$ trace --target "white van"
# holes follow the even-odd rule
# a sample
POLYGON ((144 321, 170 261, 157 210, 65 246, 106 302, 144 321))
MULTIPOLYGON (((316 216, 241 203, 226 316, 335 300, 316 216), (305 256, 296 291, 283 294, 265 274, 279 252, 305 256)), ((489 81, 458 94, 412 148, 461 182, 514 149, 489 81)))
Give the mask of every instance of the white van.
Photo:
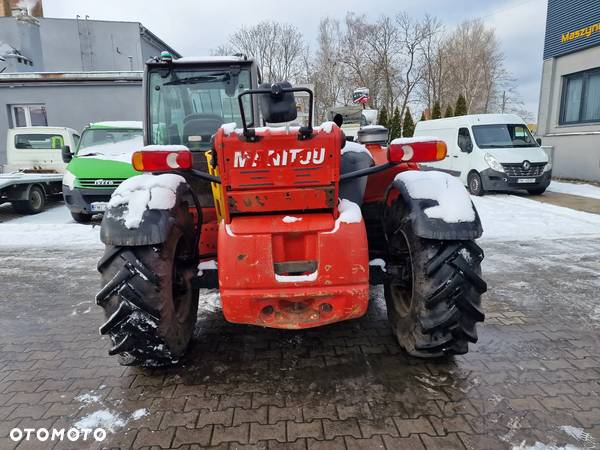
POLYGON ((479 114, 417 122, 414 136, 431 136, 446 141, 448 152, 444 160, 420 165, 425 169, 429 168, 446 172, 459 177, 473 195, 482 195, 487 191, 511 191, 524 190, 533 195, 541 195, 551 182, 551 163, 546 153, 534 139, 525 123, 520 117, 510 114, 479 114))

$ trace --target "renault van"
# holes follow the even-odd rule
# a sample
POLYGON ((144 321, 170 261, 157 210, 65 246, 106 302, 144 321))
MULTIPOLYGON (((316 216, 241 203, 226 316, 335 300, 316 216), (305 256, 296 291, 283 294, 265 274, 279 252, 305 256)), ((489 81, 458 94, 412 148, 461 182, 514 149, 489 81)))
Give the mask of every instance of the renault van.
POLYGON ((103 214, 110 198, 115 189, 126 179, 139 174, 133 167, 131 163, 132 154, 143 147, 143 131, 142 122, 132 121, 93 122, 84 129, 78 146, 73 154, 67 152, 63 152, 63 160, 68 163, 63 180, 63 195, 65 203, 69 209, 74 220, 80 223, 88 223, 94 215, 103 214))
POLYGON ((520 117, 510 114, 477 114, 417 122, 414 137, 429 136, 444 140, 447 145, 447 155, 444 160, 420 165, 424 169, 434 169, 449 173, 460 178, 472 195, 482 195, 488 191, 519 191, 524 190, 533 195, 541 195, 550 184, 552 164, 546 153, 531 134, 526 124, 520 117))

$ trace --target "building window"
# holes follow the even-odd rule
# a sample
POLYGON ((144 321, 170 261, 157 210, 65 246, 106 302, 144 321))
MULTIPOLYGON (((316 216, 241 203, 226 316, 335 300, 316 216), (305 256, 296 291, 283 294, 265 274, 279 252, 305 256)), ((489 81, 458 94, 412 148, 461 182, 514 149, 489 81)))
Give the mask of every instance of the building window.
POLYGON ((48 126, 47 117, 46 106, 42 104, 31 105, 12 105, 11 108, 13 127, 43 126, 48 126))
POLYGON ((595 69, 568 75, 563 77, 563 82, 561 102, 561 108, 559 124, 571 124, 595 122, 600 122, 600 68, 595 69))

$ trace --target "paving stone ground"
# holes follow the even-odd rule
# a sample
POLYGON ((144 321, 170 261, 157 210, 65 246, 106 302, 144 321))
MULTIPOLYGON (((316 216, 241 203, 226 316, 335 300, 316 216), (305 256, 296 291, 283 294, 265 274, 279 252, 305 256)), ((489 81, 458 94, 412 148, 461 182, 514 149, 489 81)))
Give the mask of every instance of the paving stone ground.
POLYGON ((401 354, 389 331, 381 289, 373 288, 369 313, 363 318, 318 329, 292 332, 229 324, 223 320, 215 292, 204 292, 190 355, 179 366, 164 371, 122 367, 106 353, 110 343, 96 332, 103 319, 101 310, 92 302, 99 282, 95 269, 98 250, 0 249, 0 448, 157 448, 416 449, 523 449, 538 443, 553 447, 600 448, 600 239, 508 243, 483 243, 487 256, 483 270, 491 288, 484 300, 487 320, 479 330, 480 340, 467 355, 440 362, 412 360, 401 354), (12 428, 68 428, 99 411, 113 417, 107 439, 100 444, 63 442, 11 441, 7 436, 12 428))

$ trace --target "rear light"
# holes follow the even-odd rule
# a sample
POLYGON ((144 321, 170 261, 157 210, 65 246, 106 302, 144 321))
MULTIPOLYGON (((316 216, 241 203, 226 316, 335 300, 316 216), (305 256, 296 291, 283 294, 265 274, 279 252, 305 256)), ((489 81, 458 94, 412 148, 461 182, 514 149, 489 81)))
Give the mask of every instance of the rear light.
POLYGON ((444 159, 447 153, 447 148, 445 142, 432 138, 408 138, 404 139, 395 139, 390 145, 388 151, 388 160, 393 163, 412 162, 419 162, 438 161, 444 159))
POLYGON ((190 169, 192 166, 192 153, 188 150, 179 150, 177 151, 139 151, 134 153, 132 157, 132 164, 135 170, 147 172, 154 172, 180 170, 190 169))

